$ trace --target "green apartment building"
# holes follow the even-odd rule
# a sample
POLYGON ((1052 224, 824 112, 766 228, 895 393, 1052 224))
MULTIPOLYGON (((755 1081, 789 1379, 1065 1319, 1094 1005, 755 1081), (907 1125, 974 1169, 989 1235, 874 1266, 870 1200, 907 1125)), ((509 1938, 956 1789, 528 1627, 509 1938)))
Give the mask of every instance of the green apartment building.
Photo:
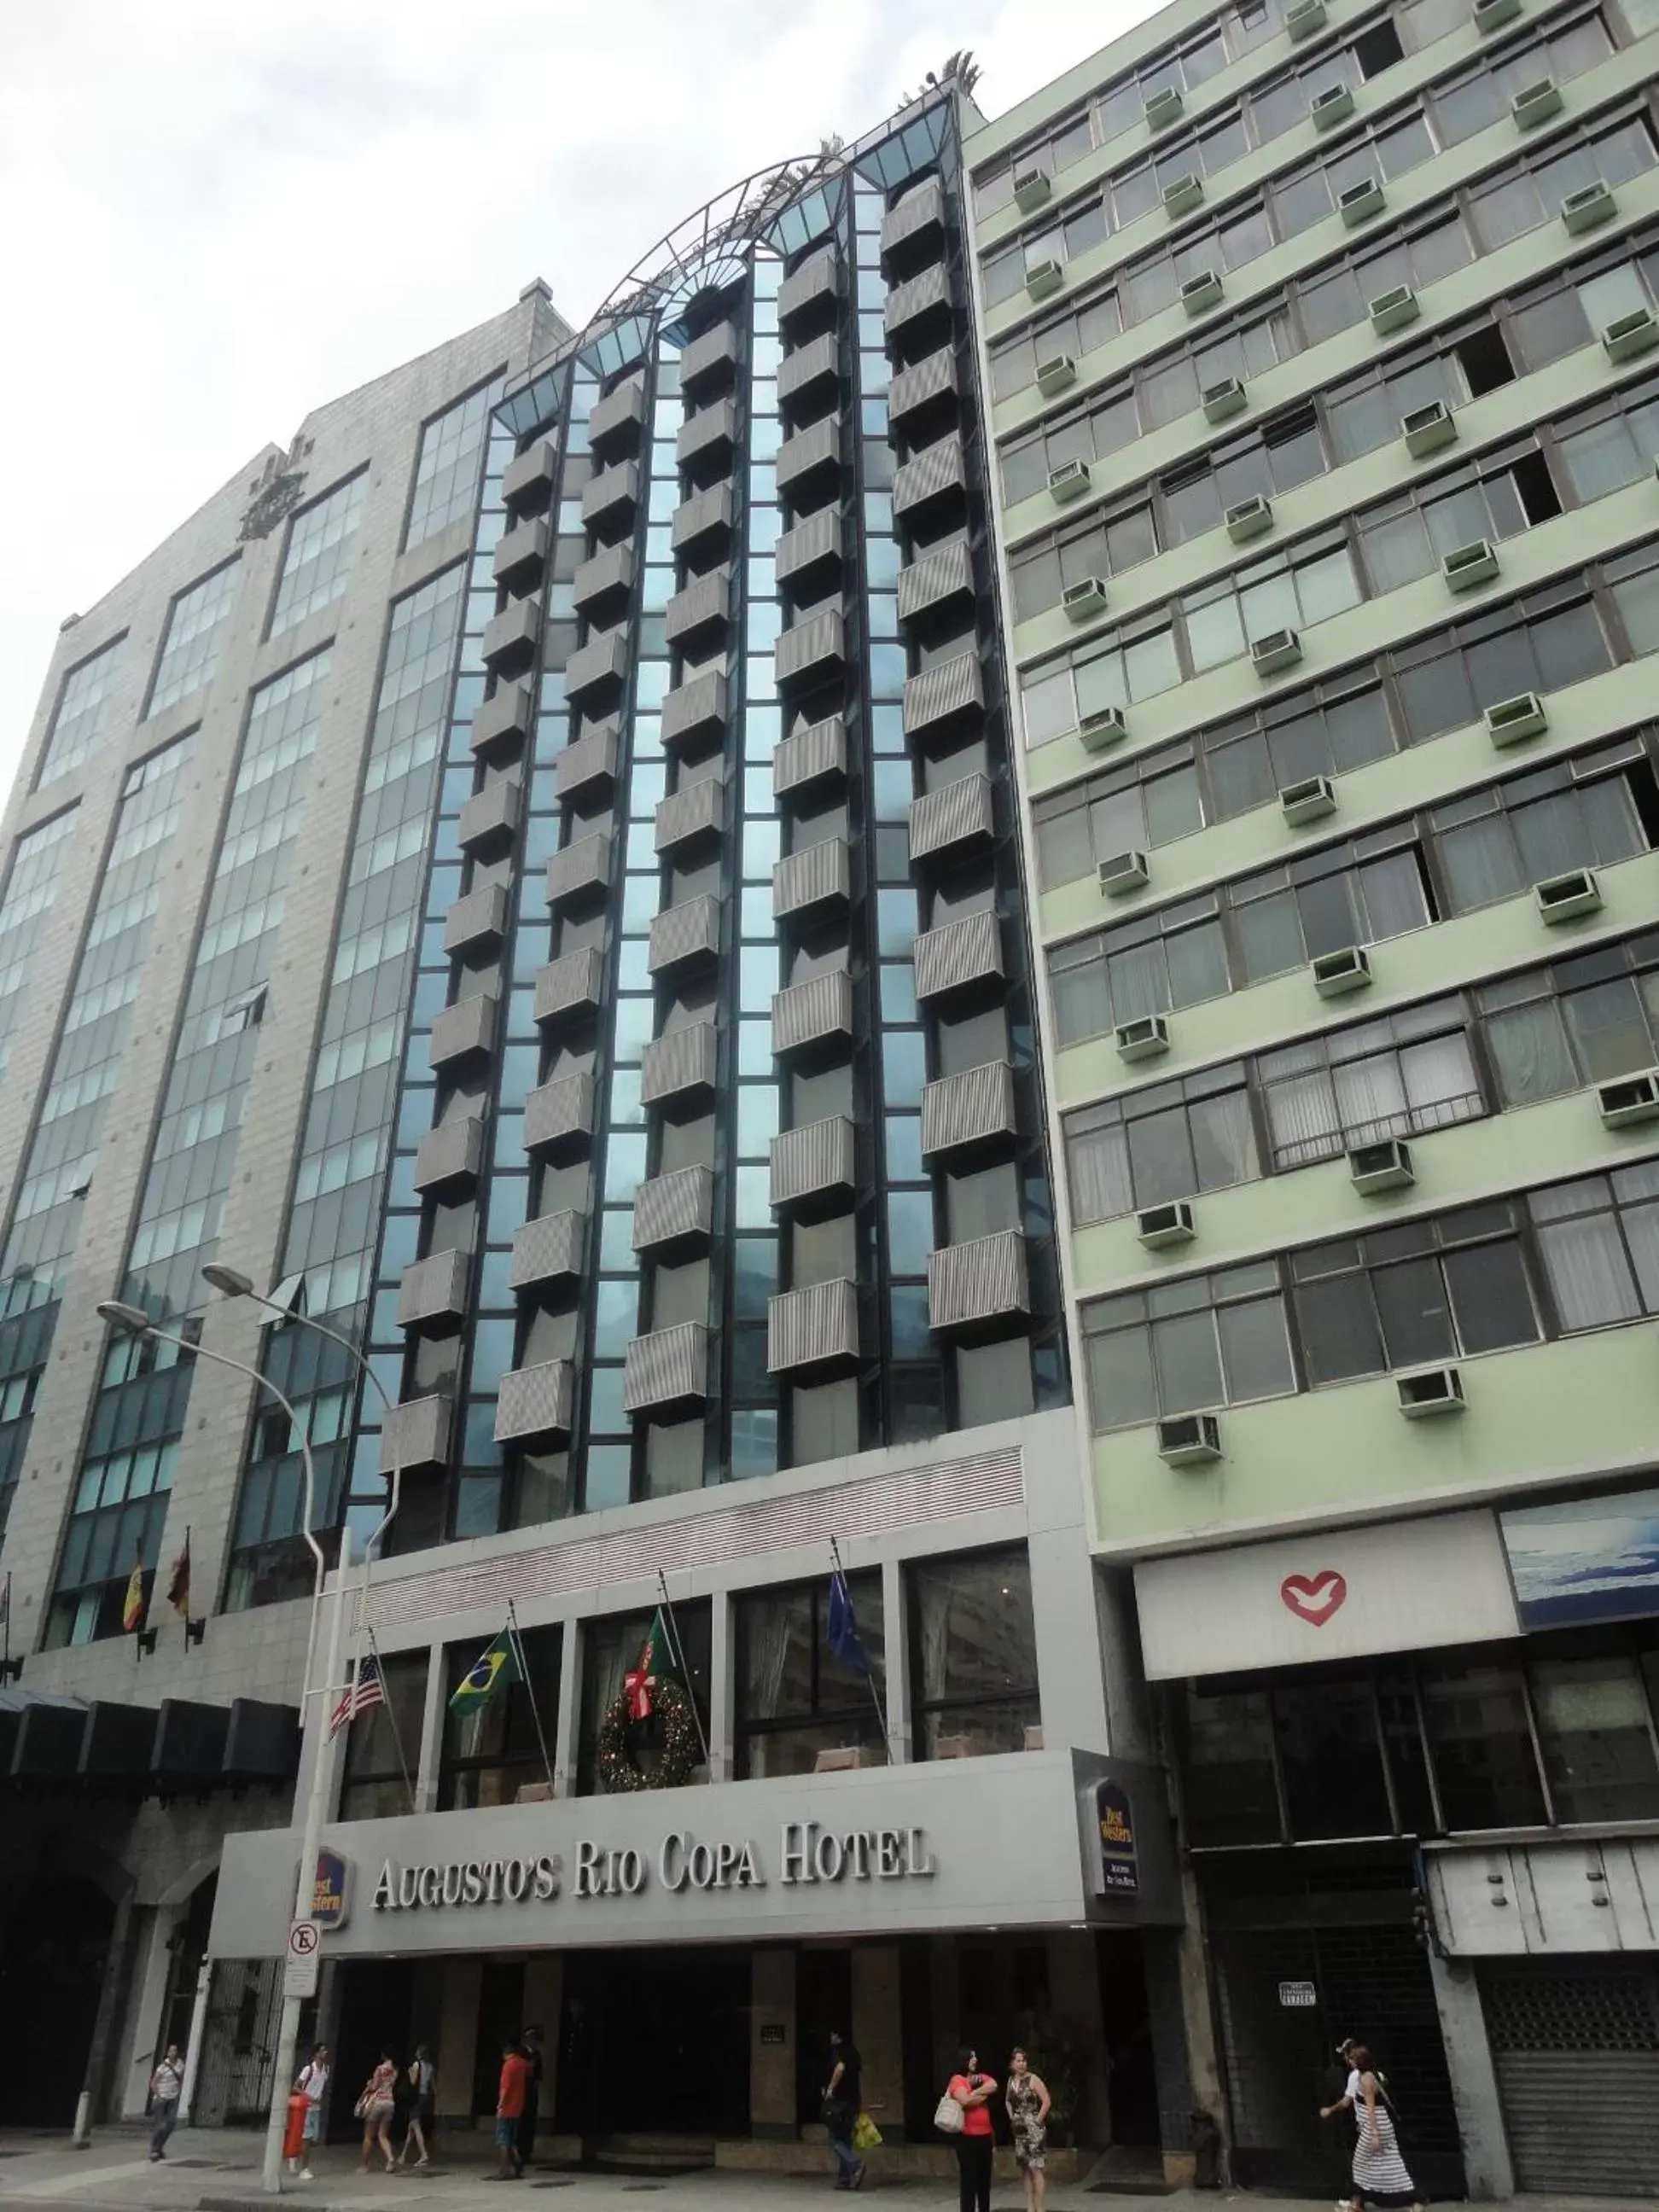
POLYGON ((1529 2186, 1652 2193, 1646 2126, 1659 2070, 1659 10, 1651 0, 1575 4, 1181 0, 969 140, 978 294, 1044 1026, 1092 1540, 1104 1586, 1133 1591, 1152 1729, 1170 1765, 1191 1911, 1206 1942, 1214 2067, 1241 2180, 1334 2185, 1348 2151, 1316 2118, 1339 2036, 1373 2044, 1395 2085, 1419 2186, 1489 2197, 1529 2186))

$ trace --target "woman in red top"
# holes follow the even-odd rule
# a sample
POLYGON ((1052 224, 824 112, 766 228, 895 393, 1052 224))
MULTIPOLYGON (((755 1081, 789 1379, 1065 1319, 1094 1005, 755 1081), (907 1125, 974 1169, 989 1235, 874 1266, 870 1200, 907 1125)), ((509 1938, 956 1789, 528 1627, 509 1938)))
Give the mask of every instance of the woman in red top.
POLYGON ((959 2168, 959 2212, 989 2212, 994 2147, 993 2121, 988 2107, 1000 2086, 993 2077, 980 2071, 976 2051, 965 2045, 958 2051, 958 2071, 949 2082, 947 2094, 963 2108, 963 2130, 955 2139, 959 2168))

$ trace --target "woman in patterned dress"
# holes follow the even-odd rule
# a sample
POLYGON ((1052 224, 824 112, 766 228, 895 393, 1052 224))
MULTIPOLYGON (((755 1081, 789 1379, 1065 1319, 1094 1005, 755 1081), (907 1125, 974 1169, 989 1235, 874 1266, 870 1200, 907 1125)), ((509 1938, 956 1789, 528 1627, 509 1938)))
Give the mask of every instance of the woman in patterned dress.
POLYGON ((1349 2047, 1351 2070, 1345 2095, 1334 2105, 1322 2108, 1322 2118, 1344 2108, 1353 2111, 1358 2131, 1352 2167, 1354 2189, 1351 2212, 1362 2212, 1367 2202, 1383 2207, 1421 2207, 1422 2201, 1401 2154, 1384 2079, 1377 2073, 1371 2053, 1363 2044, 1349 2047))
POLYGON ((1028 2056, 1023 2048, 1015 2047, 1012 2053, 1006 2100, 1017 2161, 1024 2181, 1027 2212, 1043 2212, 1046 2188, 1046 2124, 1052 2100, 1045 2082, 1030 2069, 1028 2056))

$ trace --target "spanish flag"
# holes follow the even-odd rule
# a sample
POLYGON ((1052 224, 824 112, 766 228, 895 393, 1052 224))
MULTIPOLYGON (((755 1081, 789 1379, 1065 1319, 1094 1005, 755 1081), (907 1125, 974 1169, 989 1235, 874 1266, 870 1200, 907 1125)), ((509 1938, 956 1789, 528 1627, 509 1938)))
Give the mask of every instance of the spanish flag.
POLYGON ((136 1547, 134 1562, 128 1582, 122 1609, 122 1626, 124 1632, 135 1632, 142 1627, 145 1613, 144 1570, 141 1547, 136 1547))
POLYGON ((523 1679, 511 1628, 505 1628, 465 1673, 449 1700, 449 1711, 460 1717, 482 1710, 499 1690, 523 1679))

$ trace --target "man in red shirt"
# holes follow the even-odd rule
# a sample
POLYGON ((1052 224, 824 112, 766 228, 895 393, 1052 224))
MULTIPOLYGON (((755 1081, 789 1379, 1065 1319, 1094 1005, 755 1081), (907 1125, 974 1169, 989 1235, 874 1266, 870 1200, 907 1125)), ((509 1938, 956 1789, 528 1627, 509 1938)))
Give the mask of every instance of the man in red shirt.
POLYGON ((517 2179, 524 2171, 517 2141, 520 2121, 524 2109, 526 2089, 532 2063, 519 2047, 509 2044, 504 2045, 499 2083, 495 2138, 501 2161, 494 2179, 517 2179))

